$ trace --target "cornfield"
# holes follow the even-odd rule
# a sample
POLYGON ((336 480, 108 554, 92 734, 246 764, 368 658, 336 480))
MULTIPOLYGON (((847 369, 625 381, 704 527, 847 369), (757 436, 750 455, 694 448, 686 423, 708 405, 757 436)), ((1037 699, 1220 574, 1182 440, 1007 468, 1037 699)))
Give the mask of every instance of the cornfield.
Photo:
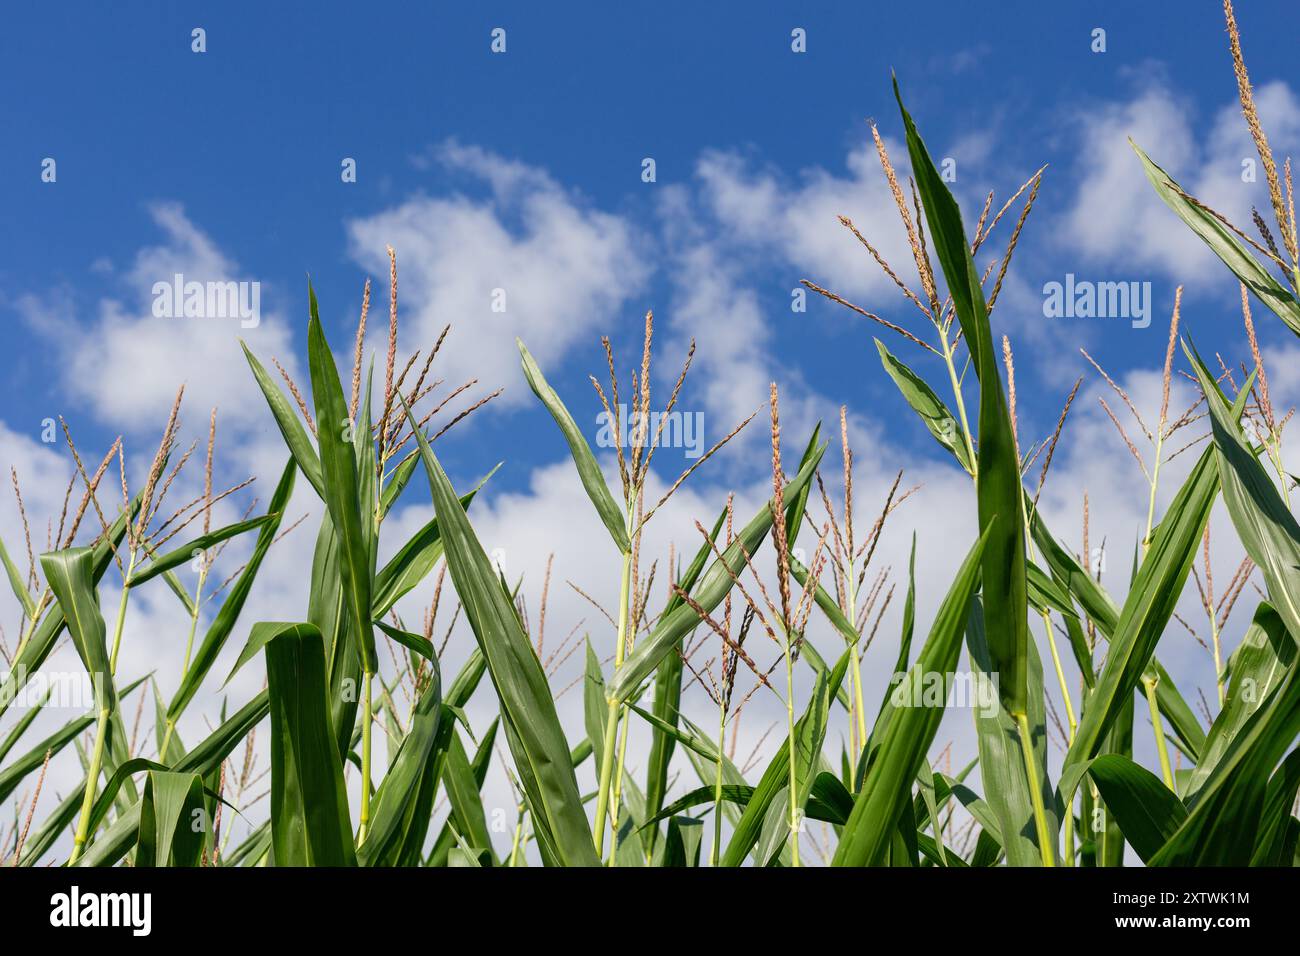
MULTIPOLYGON (((26 739, 43 702, 19 709, 0 743, 0 799, 16 798, 0 857, 16 867, 515 866, 639 867, 838 866, 944 867, 1291 866, 1298 860, 1300 766, 1300 536, 1281 450, 1288 414, 1273 408, 1254 324, 1263 307, 1300 337, 1300 261, 1290 160, 1277 164, 1258 119, 1230 2, 1225 5, 1241 104, 1267 178, 1273 225, 1257 214, 1252 236, 1190 195, 1135 143, 1151 187, 1240 281, 1247 364, 1207 363, 1173 311, 1163 363, 1164 400, 1156 424, 1137 423, 1154 448, 1148 465, 1112 415, 1151 488, 1125 597, 1112 597, 1091 563, 1047 527, 1037 505, 1079 384, 1069 394, 1053 434, 1034 442, 1017 427, 1014 354, 990 320, 1045 173, 1040 170, 996 210, 991 193, 971 231, 895 85, 911 178, 899 175, 874 124, 873 140, 912 252, 920 289, 911 289, 851 221, 841 221, 924 319, 904 328, 807 279, 804 285, 928 353, 933 383, 876 340, 881 367, 903 402, 972 482, 979 530, 951 583, 908 579, 897 660, 873 661, 867 653, 890 599, 872 559, 886 521, 909 494, 898 481, 865 524, 853 496, 854 461, 846 409, 830 435, 783 430, 777 382, 765 412, 737 424, 656 500, 646 493, 665 418, 652 416, 653 315, 645 315, 643 351, 626 377, 607 338, 608 369, 590 380, 606 417, 631 435, 605 463, 522 341, 522 376, 556 425, 621 573, 617 594, 586 595, 610 627, 545 649, 545 596, 537 620, 475 532, 470 503, 492 485, 454 489, 435 449, 436 439, 484 404, 473 403, 434 428, 435 343, 425 358, 398 359, 397 264, 392 250, 390 327, 380 384, 363 350, 371 292, 367 283, 350 381, 341 376, 310 286, 306 388, 244 347, 251 376, 284 440, 285 464, 263 512, 213 528, 213 505, 245 487, 213 490, 216 413, 211 417, 203 495, 170 513, 162 503, 193 452, 178 445, 179 392, 142 487, 130 489, 121 441, 100 461, 83 461, 67 432, 77 469, 53 543, 26 572, 1 544, 0 557, 25 616, 0 694, 1 717, 67 636, 93 685, 93 707, 38 742, 26 739), (751 515, 729 498, 687 530, 696 548, 661 565, 642 553, 643 532, 666 502, 743 429, 770 431, 771 498, 751 515), (1248 557, 1226 589, 1200 591, 1210 625, 1217 709, 1205 727, 1160 661, 1161 640, 1177 628, 1175 609, 1208 546, 1207 519, 1220 500, 1248 557), (307 606, 283 608, 283 621, 247 621, 243 606, 277 539, 289 531, 286 503, 302 481, 321 499, 307 606), (140 588, 169 589, 191 621, 180 674, 118 673, 128 604, 140 588), (974 715, 977 748, 962 768, 932 766, 946 688, 962 668, 963 652, 976 685, 993 695, 974 715), (761 770, 740 767, 726 744, 739 712, 756 693, 780 702, 783 719, 761 770), (178 726, 194 704, 246 669, 265 673, 263 691, 208 718, 208 736, 183 742, 178 726), (435 516, 380 563, 386 518, 428 487, 435 516), (582 738, 561 726, 554 676, 579 651, 582 738), (503 833, 482 793, 490 761, 501 752, 518 805, 503 833), (1225 654, 1220 633, 1253 571, 1265 585, 1243 640, 1225 654), (84 781, 41 818, 35 813, 52 761, 80 762, 84 781), (253 544, 247 563, 212 592, 207 557, 237 538, 253 544), (1162 462, 1187 449, 1199 458, 1162 513, 1156 509, 1162 462), (443 672, 447 617, 467 623, 475 643, 456 672, 443 672), (1064 709, 1065 756, 1053 776, 1047 747, 1050 697, 1064 709), (1193 378, 1200 396, 1186 412, 1168 407, 1172 379, 1193 378), (707 696, 717 725, 699 726, 683 713, 684 694, 707 696), (864 667, 898 674, 882 700, 866 699, 864 667), (944 593, 931 620, 917 620, 918 587, 944 593), (466 714, 471 699, 495 701, 496 718, 475 727, 466 714), (404 621, 394 608, 408 594, 428 605, 422 622, 404 621), (975 260, 1000 223, 1006 247, 982 269, 975 260), (152 693, 156 739, 138 740, 139 711, 152 693), (1134 742, 1149 726, 1157 761, 1137 763, 1134 742), (193 590, 176 572, 203 555, 193 590), (838 643, 813 647, 814 624, 838 643), (1199 423, 1210 430, 1203 448, 1189 440, 1199 423)), ((693 342, 663 412, 672 413, 695 355, 693 342)))

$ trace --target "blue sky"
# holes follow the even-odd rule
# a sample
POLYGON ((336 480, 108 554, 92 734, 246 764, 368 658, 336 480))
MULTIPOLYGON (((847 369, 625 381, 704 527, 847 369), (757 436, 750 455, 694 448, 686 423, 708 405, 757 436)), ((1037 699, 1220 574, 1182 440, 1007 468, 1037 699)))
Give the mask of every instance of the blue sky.
MULTIPOLYGON (((454 327, 439 369, 449 388, 477 375, 467 401, 504 386, 504 396, 438 445, 458 485, 507 459, 474 519, 485 544, 511 547, 511 570, 538 577, 554 549, 562 576, 612 590, 613 563, 552 424, 523 383, 512 338, 522 335, 594 441, 598 406, 585 377, 604 368, 599 335, 610 334, 630 370, 647 307, 657 312, 657 395, 670 388, 689 336, 701 346, 680 407, 703 413, 709 443, 766 399, 768 381, 779 381, 794 442, 848 405, 867 501, 879 502, 899 466, 926 486, 881 553, 899 569, 916 528, 924 610, 936 603, 974 530, 969 485, 915 420, 880 369, 873 334, 948 396, 942 364, 836 305, 811 296, 807 313, 791 313, 791 290, 805 277, 919 333, 918 316, 834 217, 845 212, 913 285, 916 280, 864 121, 874 117, 899 168, 907 167, 889 78, 893 70, 933 155, 952 158, 969 229, 989 188, 999 204, 1044 163, 1048 169, 992 323, 1015 345, 1021 434, 1047 435, 1076 376, 1089 374, 1042 506, 1060 535, 1078 543, 1082 491, 1090 492, 1095 535, 1127 555, 1145 517, 1148 488, 1096 402, 1105 388, 1077 351, 1085 346, 1150 414, 1160 402, 1159 372, 1175 285, 1186 283, 1182 321, 1204 352, 1245 360, 1234 283, 1152 193, 1124 139, 1131 135, 1190 189, 1243 224, 1267 194, 1239 174, 1253 150, 1241 121, 1219 4, 1034 4, 382 4, 7 4, 0 13, 0 87, 7 91, 0 169, 0 297, 8 360, 0 388, 0 463, 18 466, 37 520, 58 507, 69 471, 65 448, 40 443, 41 421, 64 414, 95 458, 122 432, 133 471, 145 468, 177 383, 188 383, 187 438, 204 435, 209 404, 221 404, 219 466, 224 480, 277 469, 284 452, 235 342, 241 334, 264 360, 275 354, 304 381, 307 273, 314 279, 333 346, 346 363, 365 277, 376 280, 372 332, 387 318, 387 242, 398 249, 404 350, 428 347, 446 322, 454 327), (174 274, 261 283, 262 324, 152 318, 150 284, 174 274), (1042 286, 1070 274, 1092 281, 1151 282, 1153 320, 1045 318, 1042 286), (507 315, 490 311, 491 289, 508 291, 507 315), (357 183, 340 181, 343 158, 357 160, 357 183), (506 30, 506 53, 490 52, 492 29, 506 30), (792 29, 806 30, 807 53, 791 51, 792 29), (206 30, 206 53, 191 52, 193 28, 206 30), (41 182, 44 158, 57 161, 57 182, 41 182), (641 182, 644 158, 656 160, 656 182, 641 182), (1106 52, 1092 52, 1094 28, 1105 29, 1106 52)), ((1300 107, 1283 2, 1252 2, 1238 14, 1265 125, 1280 155, 1300 151, 1300 107)), ((748 508, 762 498, 760 428, 712 464, 665 519, 680 547, 735 488, 748 508)), ((1300 399, 1290 334, 1259 306, 1255 310, 1279 405, 1300 399)), ((1206 687, 1202 655, 1187 639, 1176 677, 1206 687)), ((655 457, 665 485, 686 462, 678 449, 655 457)), ((131 611, 170 628, 175 614, 141 600, 131 611)), ((1241 555, 1227 548, 1215 572, 1227 581, 1241 555)), ((1106 578, 1122 596, 1128 565, 1123 557, 1106 578)), ((22 530, 6 504, 0 526, 7 542, 22 530)), ((247 612, 288 620, 283 600, 247 612)), ((302 587, 292 567, 264 587, 302 587)), ((589 614, 573 596, 555 620, 589 614)), ((1001 251, 1014 210, 987 247, 1001 251)), ((1159 491, 1166 501, 1189 454, 1159 491)), ((294 553, 310 561, 310 532, 294 553)))
MULTIPOLYGON (((7 7, 0 72, 11 94, 1 169, 8 223, 0 265, 15 364, 3 385, 7 420, 16 427, 49 414, 53 352, 12 310, 20 296, 61 294, 74 322, 93 311, 98 298, 123 295, 120 272, 140 248, 160 240, 149 210, 156 203, 180 203, 186 217, 249 276, 265 283, 264 306, 301 320, 304 275, 311 272, 341 351, 347 341, 365 271, 349 241, 346 223, 394 207, 413 195, 484 194, 481 182, 414 160, 451 139, 545 171, 583 208, 610 212, 651 237, 637 253, 654 269, 643 285, 599 318, 596 326, 632 346, 644 307, 670 317, 675 294, 657 220, 665 191, 698 188, 697 165, 708 151, 728 151, 792 189, 812 167, 843 177, 847 154, 865 144, 865 117, 876 117, 887 137, 899 135, 888 79, 893 68, 935 154, 956 154, 970 217, 985 185, 1007 196, 1038 164, 1052 164, 1019 262, 1030 285, 1088 264, 1054 241, 1052 224, 1075 199, 1087 116, 1155 85, 1169 90, 1196 130, 1232 100, 1232 82, 1217 5, 1156 4, 1054 10, 1050 19, 1033 3, 1000 3, 994 12, 951 3, 942 9, 816 4, 697 5, 392 4, 376 11, 347 5, 135 4, 111 8, 88 4, 7 7), (338 165, 345 155, 358 160, 358 183, 341 184, 338 165), (58 183, 41 183, 39 163, 47 155, 58 160, 58 183), (808 31, 808 53, 792 54, 789 33, 796 25, 808 31), (489 31, 507 29, 507 54, 489 52, 489 31), (655 157, 659 182, 640 183, 640 161, 655 157), (207 29, 208 52, 190 52, 192 27, 207 29), (1090 52, 1090 30, 1107 29, 1107 52, 1090 52)), ((859 406, 892 401, 859 323, 830 303, 814 302, 805 321, 788 322, 788 289, 815 269, 760 252, 737 258, 738 282, 755 292, 776 349, 833 401, 859 406)), ((1268 24, 1284 5, 1254 3, 1242 18, 1256 83, 1283 75, 1289 45, 1273 40, 1268 24)), ((1161 332, 1111 336, 1069 326, 1050 330, 1053 338, 1092 342, 1101 360, 1120 369, 1156 354, 1161 332)), ((500 428, 531 451, 530 407, 479 428, 489 445, 500 428)), ((574 383, 599 360, 594 334, 570 348, 563 372, 574 383)), ((861 303, 885 315, 902 312, 900 300, 885 293, 861 303)), ((1020 387, 1060 385, 1057 367, 1038 384, 1026 360, 1020 387)), ((1156 274, 1157 301, 1165 312, 1175 276, 1156 274)), ((472 317, 448 315, 461 336, 473 336, 472 317)), ((1104 262, 1104 278, 1147 278, 1104 262)), ((897 231, 894 220, 864 229, 897 231)), ((923 438, 908 426, 896 438, 923 438)), ((840 229, 827 219, 828 243, 840 229)), ((302 321, 289 323, 301 343, 302 321)))

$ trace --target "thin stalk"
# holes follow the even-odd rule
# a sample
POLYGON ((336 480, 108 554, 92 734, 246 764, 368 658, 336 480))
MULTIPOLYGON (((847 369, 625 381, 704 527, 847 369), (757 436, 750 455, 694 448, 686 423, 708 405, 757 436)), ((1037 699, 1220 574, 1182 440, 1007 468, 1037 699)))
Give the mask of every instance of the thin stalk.
MULTIPOLYGON (((95 798, 95 793, 102 766, 108 727, 111 711, 106 704, 102 687, 99 692, 99 708, 94 746, 88 767, 81 810, 74 836, 74 846, 69 859, 69 865, 76 864, 89 837, 89 825, 95 798)), ((110 673, 102 677, 110 682, 115 671, 130 590, 127 583, 134 568, 137 552, 131 551, 127 571, 123 581, 110 658, 110 673)))
POLYGON ((1156 682, 1143 679, 1143 684, 1152 722, 1163 779, 1165 784, 1171 791, 1175 790, 1175 785, 1156 696, 1156 682))
MULTIPOLYGON (((856 711, 856 729, 858 745, 853 754, 853 760, 855 767, 862 748, 866 746, 867 734, 865 722, 865 711, 860 670, 860 656, 858 650, 858 641, 854 640, 850 645, 853 698, 851 705, 850 721, 852 725, 856 711)), ((851 550, 848 556, 847 581, 847 617, 856 633, 856 578, 853 557, 851 550)), ((851 781, 856 791, 856 772, 851 781)), ((851 744, 854 733, 854 727, 850 726, 851 744)))
POLYGON ((1064 858, 1064 865, 1069 868, 1075 868, 1075 833, 1073 803, 1074 798, 1072 795, 1070 801, 1065 807, 1065 811, 1064 858))
POLYGON ((620 814, 622 783, 624 774, 626 752, 629 733, 629 710, 621 709, 619 742, 617 763, 612 784, 611 813, 611 826, 614 832, 608 864, 612 866, 617 866, 617 827, 620 814))
POLYGON ((363 673, 363 716, 362 739, 362 786, 360 820, 357 838, 358 845, 364 842, 369 829, 371 802, 372 725, 373 717, 372 682, 373 672, 368 666, 363 673))
MULTIPOLYGON (((192 648, 197 626, 197 622, 200 615, 200 606, 202 592, 209 566, 206 556, 200 571, 193 604, 194 605, 181 672, 182 683, 187 675, 192 653, 192 648)), ((161 747, 159 751, 160 759, 164 760, 168 745, 175 731, 176 718, 167 717, 164 735, 161 747)))
POLYGON ((1077 722, 1070 693, 1051 625, 1050 615, 1045 609, 1041 614, 1047 636, 1054 667, 1061 690, 1067 717, 1069 732, 1069 743, 1073 743, 1077 726, 1077 722))
MULTIPOLYGON (((600 776, 594 825, 594 843, 597 856, 603 858, 605 819, 608 808, 620 705, 617 700, 607 699, 608 709, 603 744, 600 776)), ((623 554, 619 600, 618 627, 614 672, 616 677, 622 664, 629 614, 629 585, 632 555, 630 550, 623 554)))
POLYGON ((123 580, 123 585, 119 603, 110 658, 110 674, 115 675, 122 634, 130 589, 127 583, 130 579, 136 562, 137 552, 133 550, 130 554, 126 574, 123 580))
POLYGON ((74 865, 80 857, 89 835, 89 826, 95 795, 96 786, 104 753, 107 728, 111 711, 102 705, 98 715, 95 740, 90 763, 88 769, 81 810, 74 838, 74 846, 68 861, 69 866, 74 865))
POLYGON ((1212 643, 1216 681, 1216 688, 1219 706, 1222 708, 1224 701, 1223 676, 1223 670, 1221 656, 1221 645, 1219 629, 1212 611, 1210 617, 1212 643))
POLYGON ((191 659, 193 643, 197 628, 197 624, 200 614, 200 602, 203 588, 208 571, 208 561, 205 556, 204 562, 199 572, 199 576, 195 594, 194 604, 181 673, 183 680, 188 671, 189 664, 191 659))
POLYGON ((1044 867, 1053 867, 1055 862, 1042 794, 1038 784, 1036 761, 1034 754, 1032 737, 1026 713, 1014 714, 1017 723, 1035 821, 1036 830, 1044 867))
POLYGON ((1150 487, 1146 528, 1146 533, 1143 539, 1143 553, 1145 554, 1149 546, 1149 541, 1153 525, 1155 502, 1161 462, 1161 453, 1163 441, 1163 433, 1158 430, 1155 445, 1155 459, 1152 471, 1152 477, 1150 487))
POLYGON ((719 867, 722 832, 722 793, 726 719, 726 711, 720 704, 719 709, 719 725, 715 781, 714 820, 714 838, 711 863, 712 867, 719 867))
POLYGON ((853 755, 853 770, 851 782, 856 793, 856 766, 861 754, 867 743, 867 732, 865 724, 865 710, 860 670, 861 666, 857 643, 850 644, 851 663, 853 674, 853 688, 854 696, 852 709, 856 712, 856 717, 858 740, 857 750, 853 755))
POLYGON ((798 783, 796 761, 796 747, 794 705, 793 660, 791 649, 791 639, 788 629, 785 633, 784 652, 787 682, 786 708, 788 725, 789 785, 789 817, 791 860, 793 867, 799 868, 799 820, 797 796, 798 783))
POLYGON ((525 817, 525 805, 520 803, 518 810, 517 822, 513 837, 511 852, 509 858, 508 867, 514 867, 517 865, 518 855, 521 849, 521 842, 523 822, 525 817))

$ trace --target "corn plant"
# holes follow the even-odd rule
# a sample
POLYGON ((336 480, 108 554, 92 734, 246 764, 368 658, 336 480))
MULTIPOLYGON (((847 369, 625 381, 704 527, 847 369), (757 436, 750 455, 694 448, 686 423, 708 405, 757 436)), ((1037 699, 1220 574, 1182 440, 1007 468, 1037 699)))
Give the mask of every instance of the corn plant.
MULTIPOLYGON (((1121 866, 1130 853, 1148 865, 1294 865, 1300 830, 1294 811, 1300 780, 1300 535, 1280 448, 1287 419, 1273 410, 1251 310, 1252 297, 1300 336, 1300 257, 1289 159, 1279 171, 1257 116, 1231 3, 1224 3, 1241 104, 1264 165, 1277 235, 1257 211, 1258 242, 1186 192, 1136 145, 1135 152, 1156 191, 1238 278, 1251 367, 1212 369, 1180 327, 1180 292, 1170 324, 1159 421, 1149 428, 1123 389, 1084 353, 1136 419, 1138 443, 1102 400, 1150 488, 1127 595, 1120 601, 1101 583, 1086 536, 1080 555, 1050 530, 1038 503, 1080 382, 1074 383, 1051 435, 1034 442, 1017 421, 1014 354, 990 320, 1044 175, 1041 168, 995 213, 991 193, 970 233, 895 85, 911 173, 906 190, 875 126, 870 131, 910 246, 921 290, 913 291, 854 224, 840 220, 923 316, 918 333, 806 279, 808 288, 877 323, 939 362, 940 390, 877 339, 883 372, 972 484, 978 530, 950 583, 916 580, 914 540, 892 684, 879 703, 866 700, 863 669, 896 587, 872 562, 886 522, 912 495, 896 478, 866 535, 854 520, 854 460, 845 408, 839 421, 840 475, 829 470, 820 426, 793 448, 782 432, 778 384, 769 391, 771 494, 746 522, 733 495, 683 533, 698 544, 687 564, 671 556, 657 593, 658 562, 643 556, 644 529, 676 491, 758 415, 743 420, 649 504, 650 469, 666 416, 650 431, 654 315, 646 313, 641 359, 624 382, 607 338, 608 380, 590 379, 607 420, 622 434, 620 393, 632 396, 631 445, 602 466, 576 419, 521 341, 522 376, 555 423, 620 572, 617 594, 583 597, 614 606, 609 632, 543 652, 549 565, 535 628, 521 590, 492 563, 467 514, 489 478, 458 492, 434 449, 436 440, 498 393, 434 421, 473 381, 443 395, 430 372, 445 335, 398 367, 397 262, 391 249, 388 345, 381 392, 363 358, 371 289, 365 287, 348 392, 308 286, 308 395, 276 362, 284 388, 247 346, 249 370, 285 443, 286 463, 263 511, 214 529, 212 507, 248 484, 213 493, 217 414, 210 416, 202 495, 163 517, 163 501, 195 449, 179 450, 179 392, 141 488, 131 491, 120 437, 92 472, 63 426, 77 468, 47 550, 37 558, 27 535, 27 573, 0 543, 0 560, 24 614, 0 694, 0 716, 67 635, 94 688, 93 707, 37 743, 21 744, 46 701, 29 706, 0 741, 0 799, 18 795, 0 853, 13 866, 524 866, 804 866, 816 855, 834 866, 1121 866), (294 487, 304 480, 321 503, 306 607, 285 607, 282 621, 242 621, 250 589, 281 536, 294 487), (120 680, 117 669, 131 594, 166 584, 190 621, 181 673, 120 680), (1206 615, 1217 709, 1205 728, 1155 653, 1168 632, 1192 628, 1176 610, 1191 577, 1206 615), (975 715, 976 751, 962 770, 931 765, 945 707, 923 688, 958 671, 962 657, 997 697, 975 715), (228 677, 249 667, 265 674, 265 688, 188 744, 178 728, 195 699, 220 687, 214 668, 237 628, 247 635, 228 677), (785 726, 761 770, 735 759, 736 736, 745 707, 759 694, 780 700, 785 726), (499 737, 518 810, 509 847, 494 844, 482 790, 499 737), (1210 576, 1208 516, 1221 498, 1248 558, 1218 596, 1210 576), (1155 512, 1162 465, 1203 440, 1168 449, 1198 419, 1209 422, 1208 442, 1162 515, 1155 512), (385 522, 427 482, 434 515, 380 564, 385 522), (561 725, 553 677, 583 645, 581 739, 561 725), (71 753, 81 758, 84 781, 39 822, 33 819, 50 763, 71 753), (1221 634, 1255 570, 1267 589, 1239 646, 1224 658, 1221 634), (252 552, 238 572, 207 593, 214 554, 246 535, 252 552), (1189 410, 1170 415, 1170 382, 1181 354, 1201 395, 1189 410), (1133 760, 1138 706, 1149 711, 1159 773, 1133 760), (457 674, 443 674, 444 651, 462 617, 474 643, 457 674), (1004 251, 981 271, 975 257, 1022 196, 1004 251), (717 729, 695 725, 683 703, 697 685, 717 713, 717 729), (403 597, 430 596, 420 625, 409 625, 394 609, 403 597), (1054 780, 1046 758, 1051 716, 1066 753, 1054 780), (146 691, 154 695, 155 743, 137 740, 146 691), (489 726, 470 726, 470 699, 496 702, 489 726), (917 592, 943 591, 932 619, 917 620, 917 592), (435 636, 446 589, 457 603, 441 643, 435 636), (644 759, 628 760, 634 728, 651 737, 644 759), (203 554, 193 592, 174 572, 203 554), (838 653, 818 652, 819 633, 833 635, 838 653), (585 763, 597 788, 584 794, 578 777, 585 763), (235 816, 248 820, 248 832, 233 842, 235 816), (268 776, 265 809, 252 792, 268 776), (133 723, 123 702, 139 694, 133 723), (845 729, 837 762, 830 742, 845 729)), ((693 341, 664 409, 676 406, 695 353, 693 341)), ((27 525, 17 472, 13 490, 27 525)))

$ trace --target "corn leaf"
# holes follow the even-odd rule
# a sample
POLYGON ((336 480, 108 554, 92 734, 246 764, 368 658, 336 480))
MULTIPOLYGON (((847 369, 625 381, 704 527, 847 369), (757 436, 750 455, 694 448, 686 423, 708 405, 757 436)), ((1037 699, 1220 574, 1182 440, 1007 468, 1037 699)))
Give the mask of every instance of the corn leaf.
POLYGON ((323 641, 319 631, 312 624, 278 624, 275 634, 265 645, 268 692, 271 720, 271 800, 272 842, 277 866, 349 866, 356 865, 345 784, 330 721, 323 641))
POLYGON ((933 163, 895 84, 895 93, 906 129, 908 150, 935 249, 979 380, 980 401, 978 421, 979 461, 976 475, 979 528, 994 530, 983 553, 982 586, 990 658, 999 678, 999 691, 1010 714, 1024 715, 1027 705, 1027 649, 1029 641, 1024 518, 1021 502, 1020 466, 981 283, 964 231, 959 207, 933 163))
POLYGON ((595 457, 573 418, 555 391, 549 384, 535 361, 521 340, 517 339, 524 373, 529 385, 551 414, 565 438, 585 490, 621 553, 627 553, 630 548, 627 530, 627 519, 623 509, 616 502, 605 481, 595 457))
POLYGON ((1142 162, 1146 175, 1160 197, 1209 247, 1247 287, 1295 333, 1300 336, 1300 302, 1268 272, 1241 243, 1228 228, 1205 208, 1189 200, 1170 176, 1149 158, 1145 152, 1130 140, 1130 144, 1142 162))
POLYGON ((488 557, 476 537, 446 475, 408 408, 406 409, 428 477, 446 551, 447 566, 500 700, 502 724, 532 811, 534 825, 543 854, 560 865, 598 865, 591 833, 570 760, 570 752, 557 716, 554 700, 540 662, 520 625, 516 610, 502 589, 488 557))

